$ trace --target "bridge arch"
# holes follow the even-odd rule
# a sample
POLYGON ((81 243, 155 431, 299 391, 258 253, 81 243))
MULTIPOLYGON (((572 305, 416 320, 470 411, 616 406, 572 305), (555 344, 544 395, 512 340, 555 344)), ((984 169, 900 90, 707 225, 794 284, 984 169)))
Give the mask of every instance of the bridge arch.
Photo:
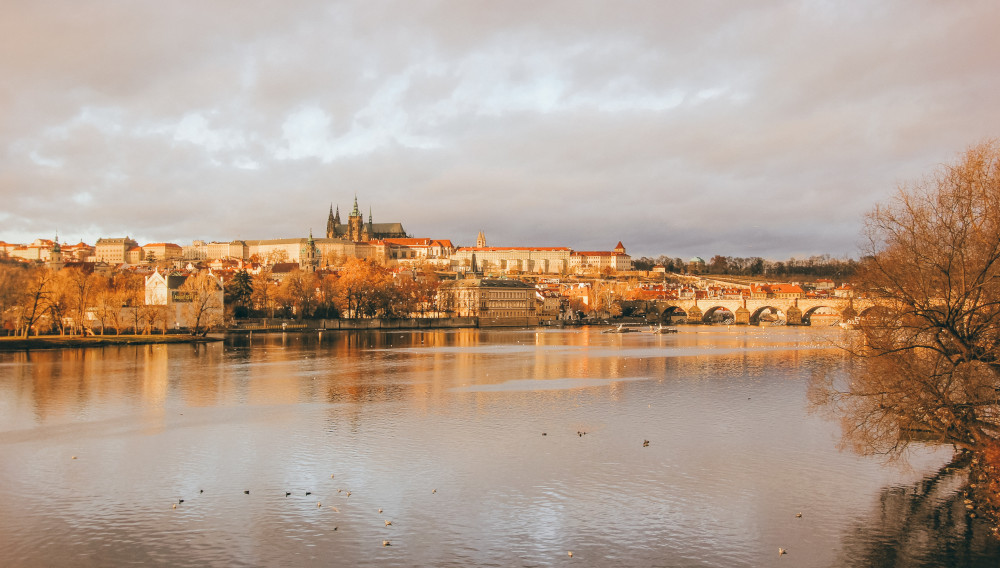
POLYGON ((714 323, 731 324, 735 323, 735 313, 727 307, 718 305, 705 310, 702 320, 705 323, 714 323))
POLYGON ((662 323, 670 325, 686 319, 688 315, 685 310, 677 306, 668 306, 661 312, 659 320, 662 323))
POLYGON ((785 312, 774 306, 766 305, 765 306, 761 306, 754 310, 750 315, 750 319, 749 321, 750 325, 759 325, 763 316, 765 316, 765 313, 770 314, 777 320, 781 321, 787 319, 785 312))
POLYGON ((836 316, 837 318, 837 322, 830 322, 835 325, 844 319, 843 314, 837 311, 833 306, 822 305, 818 305, 809 308, 804 311, 802 315, 802 325, 812 325, 812 319, 813 315, 821 315, 836 316))

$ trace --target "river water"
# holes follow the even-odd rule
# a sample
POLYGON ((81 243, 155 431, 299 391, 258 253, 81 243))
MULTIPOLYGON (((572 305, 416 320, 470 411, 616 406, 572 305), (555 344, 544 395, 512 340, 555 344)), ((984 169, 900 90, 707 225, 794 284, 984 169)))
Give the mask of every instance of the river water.
POLYGON ((904 466, 839 450, 840 424, 809 406, 806 392, 812 378, 847 374, 848 361, 831 343, 840 330, 806 328, 684 327, 679 334, 602 334, 598 329, 474 330, 255 335, 207 345, 131 346, 99 349, 0 353, 0 566, 753 566, 998 566, 1000 549, 962 504, 963 471, 938 472, 951 458, 950 448, 918 444, 904 466))

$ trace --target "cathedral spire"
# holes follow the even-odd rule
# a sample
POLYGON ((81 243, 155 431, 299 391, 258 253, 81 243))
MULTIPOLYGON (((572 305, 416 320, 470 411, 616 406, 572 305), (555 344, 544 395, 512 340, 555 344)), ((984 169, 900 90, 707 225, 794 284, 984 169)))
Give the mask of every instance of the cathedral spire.
POLYGON ((358 203, 357 201, 357 197, 355 194, 353 209, 351 215, 352 216, 356 217, 361 215, 359 211, 358 203))

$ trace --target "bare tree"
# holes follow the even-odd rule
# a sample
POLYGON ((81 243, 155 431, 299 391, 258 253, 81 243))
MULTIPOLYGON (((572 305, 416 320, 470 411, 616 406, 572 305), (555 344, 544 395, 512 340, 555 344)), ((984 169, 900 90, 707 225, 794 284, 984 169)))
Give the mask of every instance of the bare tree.
POLYGON ((33 326, 35 326, 48 309, 48 302, 52 292, 52 283, 53 277, 51 272, 44 268, 38 268, 33 270, 23 282, 23 291, 19 298, 19 308, 21 325, 25 337, 29 336, 33 326))
POLYGON ((845 414, 846 438, 861 452, 898 455, 917 432, 975 453, 991 471, 1000 471, 1000 252, 1000 145, 989 141, 968 149, 955 164, 944 166, 936 174, 915 184, 902 187, 891 204, 875 208, 867 220, 867 256, 857 276, 858 288, 875 306, 862 314, 862 335, 853 350, 859 357, 859 369, 841 389, 828 391, 845 414))
POLYGON ((222 322, 223 306, 223 286, 219 279, 206 270, 188 277, 179 290, 187 293, 188 302, 186 307, 187 317, 193 334, 197 335, 205 332, 209 328, 222 322))
POLYGON ((14 321, 20 317, 22 296, 26 293, 27 285, 32 273, 26 266, 20 263, 6 263, 0 263, 0 323, 4 324, 4 329, 9 332, 14 328, 14 321))

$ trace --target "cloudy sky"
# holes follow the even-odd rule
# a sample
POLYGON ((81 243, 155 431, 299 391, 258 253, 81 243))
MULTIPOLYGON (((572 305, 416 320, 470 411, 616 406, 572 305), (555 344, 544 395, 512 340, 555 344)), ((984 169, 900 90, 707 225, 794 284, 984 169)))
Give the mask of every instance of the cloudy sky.
POLYGON ((632 255, 765 256, 856 255, 863 215, 902 183, 922 177, 972 144, 1000 134, 1000 2, 984 1, 613 2, 561 1, 252 1, 32 0, 6 3, 0 23, 0 241, 23 242, 57 233, 64 242, 128 235, 145 242, 295 237, 323 233, 331 203, 346 217, 355 197, 376 222, 400 222, 414 236, 446 238, 468 246, 483 229, 490 245, 570 246, 579 250, 610 249, 621 239, 632 255))

